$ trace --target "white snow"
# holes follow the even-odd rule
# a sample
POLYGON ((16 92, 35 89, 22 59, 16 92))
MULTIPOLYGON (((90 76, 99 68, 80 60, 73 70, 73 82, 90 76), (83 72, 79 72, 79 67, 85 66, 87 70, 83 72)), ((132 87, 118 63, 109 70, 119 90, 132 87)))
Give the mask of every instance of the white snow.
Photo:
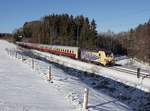
POLYGON ((78 60, 74 60, 67 57, 59 56, 43 52, 38 51, 36 50, 32 50, 34 53, 44 57, 51 61, 64 65, 68 67, 74 68, 79 70, 86 71, 90 73, 92 73, 103 76, 103 77, 110 78, 114 80, 125 84, 139 89, 143 90, 147 92, 150 92, 150 78, 137 78, 137 76, 115 70, 92 64, 83 62, 78 60))
POLYGON ((123 58, 125 59, 117 60, 116 59, 116 64, 122 65, 126 65, 130 64, 131 59, 127 58, 123 58))
MULTIPOLYGON (((89 88, 89 96, 88 111, 128 111, 137 110, 145 108, 145 104, 149 103, 149 95, 146 95, 142 92, 133 88, 128 87, 103 77, 89 77, 92 76, 88 73, 86 73, 75 69, 86 70, 90 70, 88 71, 96 74, 115 79, 122 82, 122 78, 126 78, 124 81, 126 80, 129 75, 125 76, 124 74, 113 71, 109 69, 100 67, 95 67, 95 65, 91 64, 84 63, 79 61, 70 59, 65 57, 34 51, 34 52, 38 53, 42 56, 47 57, 50 61, 54 61, 64 65, 69 66, 65 67, 57 64, 52 64, 36 60, 35 61, 35 67, 34 71, 31 67, 31 58, 27 58, 24 62, 15 58, 15 55, 9 57, 4 49, 6 48, 13 49, 15 46, 5 41, 0 41, 0 48, 1 46, 0 55, 0 111, 75 111, 82 110, 82 106, 83 98, 84 88, 89 88), (51 66, 52 72, 52 82, 48 82, 46 81, 48 70, 48 66, 51 66), (77 69, 68 68, 68 67, 74 67, 77 69), (111 74, 116 74, 114 76, 111 74), (121 77, 121 79, 118 78, 121 77)), ((128 81, 132 80, 135 77, 131 77, 128 81)), ((136 83, 136 81, 134 85, 138 83, 136 83)))
POLYGON ((146 63, 142 62, 138 62, 137 59, 132 59, 131 61, 133 66, 142 68, 142 69, 146 70, 150 70, 150 66, 146 63))
POLYGON ((48 82, 43 81, 37 73, 37 72, 31 69, 32 68, 25 64, 23 64, 19 61, 9 57, 6 52, 5 49, 6 47, 10 48, 14 48, 15 46, 6 42, 7 41, 0 41, 0 49, 1 47, 0 54, 0 111, 77 111, 76 107, 71 104, 62 95, 58 90, 53 87, 53 85, 48 82))

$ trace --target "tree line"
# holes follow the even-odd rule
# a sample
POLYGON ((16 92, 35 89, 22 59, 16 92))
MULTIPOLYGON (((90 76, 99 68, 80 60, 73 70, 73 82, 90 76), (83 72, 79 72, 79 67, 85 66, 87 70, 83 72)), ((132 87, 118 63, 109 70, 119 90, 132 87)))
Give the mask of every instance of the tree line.
POLYGON ((12 36, 12 34, 8 33, 0 33, 0 37, 5 37, 12 36))
POLYGON ((71 15, 66 14, 56 15, 58 14, 53 14, 51 15, 43 17, 41 20, 36 21, 26 22, 22 27, 17 30, 16 31, 14 35, 17 41, 18 40, 22 38, 19 38, 19 35, 21 35, 26 38, 24 38, 24 39, 30 42, 33 42, 46 44, 65 45, 73 46, 77 46, 86 48, 91 47, 96 47, 95 42, 97 34, 96 28, 96 24, 94 18, 91 22, 87 17, 81 16, 77 16, 75 17, 71 15))
POLYGON ((23 39, 23 41, 30 42, 40 43, 45 44, 58 45, 62 45, 77 46, 83 48, 96 48, 107 49, 112 51, 116 54, 123 54, 127 52, 125 50, 119 42, 120 41, 116 40, 111 36, 104 34, 98 34, 96 30, 96 24, 94 19, 90 21, 89 20, 88 18, 81 15, 82 16, 77 16, 75 17, 71 15, 65 14, 58 15, 56 14, 51 14, 53 15, 46 16, 44 17, 40 20, 33 21, 24 23, 23 27, 20 28, 15 31, 14 36, 16 40, 20 40, 23 39), (23 37, 22 39, 20 36, 20 35, 23 37))
POLYGON ((13 35, 10 33, 0 33, 0 39, 2 39, 10 41, 15 41, 13 39, 13 35))
POLYGON ((150 63, 150 44, 149 46, 150 40, 150 21, 142 25, 139 25, 138 27, 127 32, 121 32, 117 34, 113 33, 114 32, 104 33, 97 33, 95 20, 93 18, 91 21, 86 17, 82 16, 84 15, 78 16, 74 16, 66 14, 54 14, 46 16, 45 16, 40 20, 25 22, 23 26, 22 27, 17 29, 14 33, 14 38, 19 41, 21 40, 23 41, 37 43, 56 45, 60 45, 77 46, 83 48, 98 48, 111 50, 114 54, 119 55, 127 55, 131 57, 136 58, 145 62, 146 62, 150 63))
POLYGON ((103 47, 107 49, 109 49, 116 54, 118 54, 127 55, 128 57, 135 58, 141 61, 146 62, 150 64, 150 19, 149 21, 143 24, 138 25, 135 29, 131 29, 127 32, 121 32, 117 34, 114 34, 112 31, 112 34, 106 34, 108 33, 103 34, 99 34, 98 41, 99 47, 103 47))
POLYGON ((127 51, 128 56, 139 59, 140 60, 141 60, 150 64, 150 21, 147 22, 143 24, 140 24, 139 26, 134 29, 131 29, 130 31, 123 33, 121 33, 115 36, 119 41, 121 44, 127 51))

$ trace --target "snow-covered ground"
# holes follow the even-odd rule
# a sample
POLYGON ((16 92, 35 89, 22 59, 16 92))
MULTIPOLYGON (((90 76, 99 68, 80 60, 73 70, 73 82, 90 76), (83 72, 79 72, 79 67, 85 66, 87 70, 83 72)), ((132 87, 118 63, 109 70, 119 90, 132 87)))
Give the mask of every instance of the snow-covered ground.
MULTIPOLYGON (((133 75, 121 73, 104 68, 100 67, 96 67, 97 69, 93 68, 95 67, 95 65, 84 63, 80 61, 71 60, 71 59, 64 57, 54 55, 50 54, 46 55, 48 54, 39 52, 43 55, 41 55, 39 56, 47 57, 48 60, 54 62, 52 61, 62 64, 60 67, 61 69, 64 68, 63 72, 64 71, 74 76, 76 76, 83 82, 87 84, 91 87, 97 90, 98 90, 99 93, 103 93, 110 96, 111 97, 115 98, 120 101, 128 105, 128 107, 131 107, 127 110, 132 110, 130 109, 136 110, 149 111, 150 107, 150 103, 149 101, 150 97, 150 93, 146 93, 142 91, 137 89, 138 88, 143 90, 145 89, 142 89, 142 84, 144 87, 148 87, 149 90, 150 80, 149 78, 139 79, 137 79, 136 75, 133 75), (86 70, 92 73, 83 72, 86 70), (71 67, 75 68, 76 69, 68 68, 71 67), (83 70, 81 71, 79 71, 75 69, 83 70), (93 73, 98 74, 94 76, 93 73), (66 65, 68 67, 66 67, 62 65, 66 65), (118 79, 114 79, 117 78, 118 76, 118 79), (112 79, 107 79, 110 78, 112 79), (121 84, 124 83, 126 84, 121 84)), ((89 107, 93 110, 105 110, 99 109, 99 105, 92 105, 95 107, 89 107)), ((98 95, 92 102, 95 104, 95 100, 97 104, 98 95)), ((77 97, 78 98, 80 98, 79 94, 77 97)), ((37 51, 32 51, 35 52, 40 53, 37 51)), ((110 102, 105 102, 108 103, 110 102)))
POLYGON ((116 64, 121 65, 118 67, 123 68, 136 72, 137 72, 137 68, 140 68, 140 72, 143 73, 147 74, 147 76, 148 74, 150 79, 150 65, 149 65, 146 63, 138 62, 137 59, 128 58, 127 56, 119 56, 121 57, 116 57, 116 64))
POLYGON ((135 87, 139 89, 143 90, 147 92, 150 92, 150 78, 141 78, 143 77, 137 78, 136 74, 134 75, 128 74, 130 73, 122 72, 118 71, 111 68, 104 67, 88 63, 80 61, 81 60, 76 60, 66 57, 50 54, 48 53, 35 50, 32 50, 33 53, 42 57, 47 58, 47 60, 64 65, 68 67, 74 68, 79 70, 84 71, 91 73, 92 73, 103 76, 104 77, 109 78, 114 80, 125 84, 130 86, 135 87))
POLYGON ((141 69, 150 71, 150 66, 146 63, 144 63, 138 62, 136 58, 132 59, 133 58, 129 58, 126 56, 119 56, 121 57, 116 57, 115 59, 117 64, 118 64, 129 67, 134 68, 141 68, 141 69))
MULTIPOLYGON (((88 110, 91 111, 129 111, 133 110, 140 111, 149 111, 150 107, 150 94, 132 87, 126 85, 108 78, 100 76, 106 74, 102 71, 100 75, 97 75, 78 70, 54 63, 46 62, 35 60, 35 68, 33 71, 31 68, 30 58, 26 58, 23 63, 17 59, 15 59, 15 55, 11 56, 12 57, 8 56, 4 50, 0 50, 0 56, 5 56, 0 58, 0 64, 2 60, 6 65, 0 65, 0 77, 2 85, 0 83, 0 107, 2 106, 3 109, 13 111, 43 111, 47 110, 47 106, 50 109, 47 111, 56 111, 61 109, 58 108, 63 107, 61 111, 72 110, 81 110, 83 100, 83 96, 84 88, 89 88, 90 92, 89 95, 89 99, 88 110), (52 82, 47 82, 46 79, 48 71, 48 66, 51 66, 52 72, 52 82), (15 71, 16 67, 23 72, 21 73, 16 70, 15 71), (9 68, 11 70, 5 70, 11 65, 14 67, 9 68), (5 87, 10 88, 9 90, 5 90, 5 87), (59 106, 59 102, 60 103, 64 104, 59 106), (71 102, 69 107, 68 102, 71 102), (8 76, 10 73, 10 79, 8 76), (51 104, 49 107, 49 102, 51 104), (24 91, 20 91, 20 89, 24 91), (51 107, 54 105, 55 107, 51 107), (55 102, 52 101, 55 100, 55 102)), ((12 45, 4 41, 0 41, 0 47, 6 48, 7 46, 10 50, 12 47, 12 45)), ((52 61, 52 58, 47 58, 51 61, 52 61)), ((76 66, 81 67, 78 63, 76 66)), ((69 63, 73 62, 70 60, 69 63)), ((65 59, 62 57, 61 58, 65 59)))
POLYGON ((77 111, 77 108, 73 105, 69 103, 59 90, 56 89, 51 83, 43 81, 37 73, 37 72, 31 69, 28 65, 21 63, 21 61, 16 60, 12 58, 6 53, 5 49, 6 47, 11 48, 15 48, 15 46, 4 41, 0 41, 0 90, 0 111, 77 111))

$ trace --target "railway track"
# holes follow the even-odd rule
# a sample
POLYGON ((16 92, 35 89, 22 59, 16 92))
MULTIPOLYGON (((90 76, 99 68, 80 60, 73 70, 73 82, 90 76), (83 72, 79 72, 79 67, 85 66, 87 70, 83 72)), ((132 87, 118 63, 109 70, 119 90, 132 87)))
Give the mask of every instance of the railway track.
MULTIPOLYGON (((129 68, 121 66, 114 66, 112 67, 108 67, 109 69, 118 71, 130 74, 137 76, 137 69, 135 68, 129 68)), ((24 55, 29 56, 36 57, 32 54, 30 53, 32 52, 26 49, 22 48, 20 49, 18 49, 18 51, 19 53, 24 55)), ((146 70, 141 69, 140 74, 141 77, 146 78, 150 78, 150 71, 148 72, 144 71, 146 70)))
MULTIPOLYGON (((137 75, 138 71, 134 69, 131 69, 120 66, 112 66, 114 67, 109 67, 109 69, 111 69, 122 72, 130 74, 138 76, 137 75)), ((141 77, 146 78, 150 78, 150 71, 149 73, 147 72, 140 71, 139 73, 141 77)))

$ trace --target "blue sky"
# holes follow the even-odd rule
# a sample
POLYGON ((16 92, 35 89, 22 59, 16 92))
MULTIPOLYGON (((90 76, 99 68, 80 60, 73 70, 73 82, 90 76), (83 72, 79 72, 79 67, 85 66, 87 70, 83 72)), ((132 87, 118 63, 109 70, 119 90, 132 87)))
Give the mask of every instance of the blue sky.
POLYGON ((26 21, 37 20, 46 15, 48 15, 54 13, 59 14, 66 13, 71 14, 75 16, 79 15, 83 15, 89 18, 90 20, 94 18, 97 24, 97 31, 100 32, 104 32, 108 30, 111 30, 115 32, 126 31, 137 26, 138 24, 142 24, 150 19, 150 0, 0 0, 0 32, 7 32, 11 33, 12 32, 17 28, 21 27, 26 21))

